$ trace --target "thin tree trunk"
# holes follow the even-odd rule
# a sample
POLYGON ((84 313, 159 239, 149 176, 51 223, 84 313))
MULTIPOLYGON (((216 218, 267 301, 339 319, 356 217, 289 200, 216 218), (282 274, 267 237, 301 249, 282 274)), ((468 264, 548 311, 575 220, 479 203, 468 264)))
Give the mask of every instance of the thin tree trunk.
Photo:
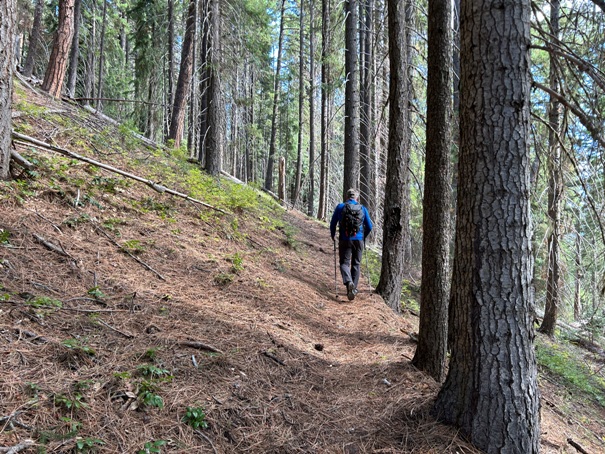
POLYGON ((217 175, 221 172, 222 150, 222 129, 221 112, 222 106, 220 94, 220 88, 219 69, 220 61, 219 57, 220 17, 219 0, 209 0, 210 24, 210 49, 208 63, 208 73, 209 77, 208 94, 209 103, 208 108, 208 137, 206 151, 206 157, 205 168, 208 173, 212 175, 217 175))
POLYGON ((54 39, 52 51, 42 87, 44 91, 48 92, 51 96, 60 97, 63 85, 64 78, 67 67, 69 52, 72 40, 74 28, 74 0, 60 0, 59 5, 59 16, 58 27, 54 39))
POLYGON ((581 237, 579 233, 576 234, 575 249, 575 265, 576 269, 575 278, 574 305, 574 320, 580 320, 582 311, 581 296, 581 282, 583 275, 581 264, 582 260, 581 247, 581 237))
POLYGON ((102 24, 100 41, 99 58, 99 63, 97 83, 97 95, 96 110, 102 110, 102 105, 101 100, 103 92, 104 74, 104 64, 105 56, 104 58, 105 46, 105 39, 107 20, 107 0, 103 0, 102 24))
MULTIPOLYGON (((305 0, 300 0, 299 13, 299 98, 298 115, 299 113, 298 126, 298 133, 297 156, 296 169, 295 188, 293 198, 294 205, 298 202, 301 187, 302 169, 302 151, 303 129, 303 117, 304 95, 304 78, 303 76, 304 70, 304 4, 305 0)), ((311 123, 313 120, 311 116, 311 123)))
POLYGON ((315 201, 315 116, 315 64, 314 55, 315 51, 314 38, 314 9, 313 0, 309 0, 309 20, 310 24, 309 33, 309 50, 310 54, 309 69, 310 80, 309 89, 309 109, 310 113, 309 126, 309 190, 307 199, 308 205, 307 214, 313 217, 315 201))
POLYGON ((361 107, 360 132, 360 202, 373 213, 371 202, 373 198, 370 181, 372 177, 371 148, 370 144, 372 123, 371 112, 371 60, 372 38, 371 28, 373 23, 372 16, 372 0, 365 0, 359 11, 363 13, 360 21, 363 25, 360 31, 361 67, 360 75, 361 107))
POLYGON ((376 290, 396 313, 401 311, 401 293, 403 278, 404 263, 405 231, 404 227, 409 221, 405 217, 404 200, 408 169, 409 152, 407 135, 409 131, 407 127, 409 114, 408 102, 407 58, 405 10, 405 3, 398 0, 388 0, 389 54, 390 64, 389 129, 387 171, 384 201, 383 241, 382 258, 382 269, 379 282, 376 290))
POLYGON ((28 51, 23 71, 23 75, 26 77, 31 77, 33 72, 34 66, 38 59, 41 42, 41 26, 44 4, 44 0, 37 0, 34 14, 34 18, 29 40, 29 44, 28 51))
POLYGON ((172 111, 172 117, 168 136, 168 140, 173 140, 175 149, 179 147, 184 133, 185 119, 185 115, 187 108, 187 96, 190 87, 192 75, 193 62, 197 15, 196 6, 197 0, 190 0, 189 3, 185 34, 182 48, 181 61, 179 73, 172 111))
POLYGON ((344 0, 345 12, 345 71, 346 75, 345 96, 344 151, 343 198, 349 188, 357 188, 359 184, 359 127, 360 123, 359 114, 360 108, 358 50, 358 0, 344 0))
POLYGON ((76 86, 79 57, 80 52, 79 49, 79 37, 81 18, 81 0, 75 0, 74 9, 74 33, 70 53, 68 72, 68 81, 66 89, 68 96, 72 97, 72 98, 76 96, 76 86))
POLYGON ((198 159, 201 165, 205 166, 206 149, 208 130, 208 96, 209 74, 208 70, 209 48, 209 0, 201 0, 200 10, 201 24, 201 36, 199 72, 200 72, 199 97, 200 106, 199 109, 199 136, 197 141, 198 151, 198 159))
POLYGON ((14 64, 13 41, 15 26, 15 19, 16 9, 14 0, 3 0, 0 4, 0 17, 2 17, 0 24, 0 180, 4 180, 8 179, 10 175, 9 171, 11 138, 12 124, 11 115, 13 84, 14 64))
MULTIPOLYGON (((90 28, 90 32, 86 35, 88 36, 87 51, 84 81, 84 98, 93 98, 94 80, 95 54, 96 42, 96 22, 94 18, 96 14, 96 0, 92 0, 91 5, 91 12, 93 19, 90 28)), ((87 100, 85 104, 89 104, 87 100)))
POLYGON ((268 157, 264 188, 270 191, 273 191, 273 171, 276 149, 277 119, 277 114, 279 99, 279 81, 283 46, 283 42, 285 19, 285 0, 282 0, 280 11, 280 29, 278 43, 278 50, 274 82, 273 104, 271 122, 271 132, 268 157))
MULTIPOLYGON (((560 105, 557 98, 551 95, 549 105, 549 151, 547 162, 549 175, 548 200, 548 216, 550 233, 548 241, 548 268, 546 292, 546 299, 544 317, 539 331, 549 336, 554 336, 560 302, 560 262, 559 258, 560 252, 559 240, 560 236, 560 201, 562 192, 561 169, 561 150, 559 142, 560 125, 559 118, 560 105)), ((559 22, 560 4, 559 0, 550 0, 550 23, 552 39, 557 41, 559 36, 559 22)), ((558 91, 559 83, 556 58, 554 54, 550 52, 549 86, 554 92, 558 91)))
MULTIPOLYGON (((165 117, 166 118, 165 127, 165 135, 169 138, 172 120, 172 108, 174 101, 174 89, 173 85, 175 68, 174 70, 174 48, 175 38, 174 15, 174 0, 168 0, 168 40, 167 83, 167 97, 165 117)), ((189 13, 187 19, 185 35, 187 34, 189 26, 189 13)), ((195 33, 196 23, 194 20, 193 25, 193 33, 195 33)), ((190 0, 189 10, 191 7, 191 2, 197 3, 197 0, 190 0)), ((181 53, 185 53, 183 49, 181 53)), ((193 50, 189 51, 193 54, 193 50)), ((194 60, 192 56, 190 60, 194 60)), ((194 4, 194 11, 196 8, 194 4)))
POLYGON ((330 17, 331 11, 330 4, 330 0, 322 0, 322 43, 321 76, 322 80, 321 89, 321 147, 320 182, 319 208, 317 217, 325 220, 327 212, 328 161, 329 151, 329 141, 331 125, 329 110, 331 83, 330 65, 328 59, 331 52, 331 43, 330 30, 331 24, 330 17))
POLYGON ((450 4, 441 0, 428 0, 428 67, 426 150, 423 208, 423 225, 422 271, 420 319, 418 345, 412 363, 419 369, 427 372, 436 380, 440 382, 444 377, 447 348, 447 332, 449 291, 450 187, 450 164, 452 97, 452 69, 449 63, 452 59, 452 17, 450 4))
POLYGON ((461 106, 461 138, 455 251, 450 310, 453 314, 451 357, 447 377, 435 403, 435 411, 440 420, 456 426, 474 445, 488 453, 539 453, 540 403, 533 339, 533 262, 531 244, 529 133, 530 65, 528 44, 530 40, 530 0, 497 3, 490 0, 462 2, 460 102, 461 106))

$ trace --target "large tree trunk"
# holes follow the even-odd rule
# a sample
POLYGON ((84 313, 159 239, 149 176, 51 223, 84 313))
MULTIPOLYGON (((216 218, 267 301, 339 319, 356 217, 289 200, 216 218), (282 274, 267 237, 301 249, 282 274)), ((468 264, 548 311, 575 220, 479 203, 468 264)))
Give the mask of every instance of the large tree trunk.
MULTIPOLYGON (((549 174, 548 187, 548 217, 550 234, 548 240, 548 267, 546 293, 546 299, 544 317, 539 331, 549 336, 554 336, 560 302, 560 263, 559 259, 560 251, 559 241, 560 235, 560 202, 562 191, 561 164, 561 148, 559 142, 559 113, 560 105, 557 98, 551 95, 549 105, 549 152, 547 160, 547 165, 549 174)), ((559 36, 559 22, 560 4, 559 0, 551 0, 550 11, 550 23, 552 40, 557 41, 559 36)), ((557 63, 555 55, 552 51, 549 55, 550 64, 549 75, 549 85, 552 91, 559 92, 557 63)))
POLYGON ((64 78, 67 67, 69 51, 72 41, 74 26, 74 0, 60 0, 59 5, 59 14, 58 25, 49 62, 42 87, 43 90, 48 92, 51 96, 60 97, 64 78))
POLYGON ((69 97, 76 97, 76 86, 79 57, 79 35, 81 19, 81 0, 75 0, 74 7, 74 31, 70 53, 68 72, 67 81, 68 79, 66 90, 69 97))
POLYGON ((404 265, 405 226, 408 222, 403 206, 408 172, 409 151, 407 134, 409 130, 407 126, 409 114, 407 91, 408 91, 408 81, 406 69, 407 61, 407 48, 405 44, 405 3, 398 0, 388 0, 389 53, 390 65, 390 84, 389 129, 387 168, 384 203, 382 266, 381 276, 376 291, 383 296, 386 303, 397 313, 402 309, 400 304, 404 265))
POLYGON ((359 130, 360 120, 359 116, 360 108, 358 50, 358 0, 344 0, 346 18, 345 23, 345 73, 346 77, 345 98, 344 153, 343 198, 349 188, 357 188, 359 184, 359 130))
POLYGON ((179 147, 184 133, 185 117, 187 102, 187 95, 189 92, 192 74, 195 36, 196 31, 196 8, 197 0, 190 0, 189 5, 185 34, 182 49, 181 60, 179 74, 172 111, 172 118, 170 122, 170 126, 168 140, 173 140, 175 149, 179 147))
POLYGON ((33 72, 34 66, 38 58, 41 42, 41 24, 44 5, 44 0, 37 0, 34 14, 34 18, 29 40, 28 51, 23 71, 23 75, 26 77, 31 77, 33 72))
POLYGON ((267 164, 264 188, 270 191, 273 191, 273 171, 276 149, 277 119, 277 115, 279 99, 279 81, 283 46, 283 42, 285 19, 285 0, 282 0, 280 11, 280 29, 278 41, 278 50, 274 80, 273 107, 271 121, 271 132, 267 164))
POLYGON ((208 94, 209 105, 208 106, 208 133, 206 151, 205 170, 212 175, 217 175, 220 173, 222 164, 222 150, 223 146, 222 139, 222 105, 220 93, 220 80, 219 76, 220 54, 219 43, 220 31, 220 13, 219 4, 220 0, 209 0, 210 24, 210 48, 208 62, 208 73, 209 77, 208 94))
POLYGON ((539 395, 532 329, 534 306, 532 286, 533 262, 531 250, 529 135, 529 79, 530 1, 494 2, 490 0, 475 0, 462 2, 461 55, 461 140, 455 252, 450 308, 454 325, 449 372, 434 407, 439 419, 456 426, 477 447, 490 453, 537 453, 539 449, 539 395))
POLYGON ((2 17, 2 21, 0 21, 0 180, 4 180, 9 178, 10 151, 12 126, 11 115, 14 62, 13 43, 15 23, 15 0, 3 0, 0 4, 0 17, 2 17))
POLYGON ((449 292, 449 255, 450 221, 449 217, 450 203, 450 159, 451 137, 452 95, 452 49, 451 4, 442 0, 429 0, 428 9, 428 66, 426 152, 423 209, 423 234, 421 300, 419 333, 417 350, 412 362, 418 369, 425 371, 438 381, 442 381, 444 377, 447 346, 447 331, 449 292))

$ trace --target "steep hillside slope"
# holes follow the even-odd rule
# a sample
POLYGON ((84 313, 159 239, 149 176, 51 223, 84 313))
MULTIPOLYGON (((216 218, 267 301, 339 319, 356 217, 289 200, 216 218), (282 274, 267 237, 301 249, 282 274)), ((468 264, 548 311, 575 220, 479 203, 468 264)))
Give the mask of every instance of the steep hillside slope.
MULTIPOLYGON (((260 192, 226 181, 209 179, 179 153, 146 148, 125 129, 106 122, 75 106, 54 101, 21 87, 17 90, 15 129, 21 133, 118 167, 206 202, 225 213, 156 191, 148 186, 24 142, 17 143, 17 149, 37 167, 0 186, 0 446, 21 446, 22 452, 323 453, 475 453, 452 429, 438 424, 428 412, 439 386, 408 364, 414 350, 410 335, 417 320, 395 316, 363 281, 359 297, 351 304, 339 284, 335 295, 332 245, 326 225, 283 209, 260 192)), ((557 388, 545 389, 543 452, 576 452, 566 439, 571 438, 590 452, 604 452, 603 414, 589 406, 566 412, 557 388)))

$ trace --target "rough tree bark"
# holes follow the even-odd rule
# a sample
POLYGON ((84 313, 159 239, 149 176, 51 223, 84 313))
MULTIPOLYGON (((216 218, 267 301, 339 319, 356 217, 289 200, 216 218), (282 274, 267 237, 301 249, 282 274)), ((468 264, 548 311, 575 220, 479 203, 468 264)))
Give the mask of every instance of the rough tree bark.
POLYGON ((329 60, 328 58, 331 51, 331 41, 330 30, 331 24, 330 17, 331 13, 330 0, 322 0, 322 20, 321 81, 321 147, 320 182, 319 206, 317 215, 318 219, 325 219, 327 211, 328 173, 328 164, 329 148, 331 133, 330 109, 331 97, 331 76, 329 60))
MULTIPOLYGON (((546 289, 546 298, 544 316, 539 331, 549 336, 554 336, 560 302, 560 262, 559 258, 560 252, 559 240, 560 236, 560 203, 562 192, 561 153, 559 131, 560 127, 559 116, 560 103, 556 97, 550 94, 549 107, 549 152, 547 160, 547 166, 549 174, 548 187, 548 218, 550 234, 548 240, 548 265, 546 289)), ((552 39, 557 42, 559 35, 560 0, 551 0, 550 11, 550 25, 552 39)), ((549 73, 549 87, 556 93, 559 89, 559 81, 556 56, 552 51, 549 55, 550 66, 549 73)))
POLYGON ((69 50, 72 42, 74 27, 74 0, 59 0, 59 10, 58 27, 55 36, 52 50, 42 87, 44 91, 48 92, 51 96, 60 97, 63 85, 64 78, 67 67, 69 50))
POLYGON ((532 285, 533 265, 531 246, 529 135, 529 88, 530 0, 494 2, 490 0, 466 0, 461 3, 461 83, 460 88, 461 136, 455 253, 450 306, 453 337, 448 375, 435 403, 435 412, 444 422, 458 426, 462 434, 480 449, 490 453, 538 453, 540 429, 536 362, 533 343, 534 306, 532 285))
POLYGON ((195 35, 196 35, 197 6, 197 0, 190 0, 189 5, 184 39, 182 47, 181 60, 179 73, 172 111, 172 117, 169 130, 168 140, 173 140, 175 149, 179 147, 184 133, 185 117, 187 106, 187 95, 189 92, 192 75, 195 35))
POLYGON ((75 0, 74 7, 74 31, 70 53, 68 70, 67 81, 68 79, 66 90, 69 97, 76 97, 76 86, 79 57, 80 52, 79 49, 79 35, 81 19, 81 0, 75 0))
MULTIPOLYGON (((299 13, 299 82, 298 129, 298 135, 297 154, 296 169, 295 186, 293 198, 294 205, 298 202, 301 187, 302 169, 302 152, 303 130, 303 117, 304 95, 304 79, 303 75, 304 71, 304 4, 305 0, 300 0, 299 13)), ((311 117, 311 122, 313 121, 311 117)))
POLYGON ((450 221, 449 217, 450 203, 450 167, 452 100, 452 56, 452 21, 451 4, 442 0, 428 0, 428 66, 426 152, 423 209, 423 234, 421 300, 418 345, 412 363, 421 370, 425 371, 438 381, 442 381, 444 377, 447 348, 447 332, 449 293, 449 255, 450 221))
POLYGON ((396 313, 401 311, 400 302, 404 268, 403 264, 405 243, 404 226, 408 223, 403 207, 408 175, 409 150, 407 136, 409 130, 407 126, 409 114, 408 106, 407 49, 405 42, 405 3, 398 0, 388 0, 389 56, 390 63, 389 126, 387 169, 384 202, 382 269, 380 279, 376 290, 396 313))
POLYGON ((0 180, 4 180, 9 178, 10 149, 12 124, 11 117, 12 95, 13 83, 14 61, 13 45, 15 22, 15 0, 3 0, 0 4, 0 17, 2 17, 2 21, 0 21, 0 180))
POLYGON ((357 188, 359 184, 359 139, 360 119, 359 115, 360 109, 358 49, 358 0, 345 0, 345 73, 346 77, 345 94, 344 148, 343 198, 349 188, 357 188))
POLYGON ((35 62, 38 60, 39 53, 41 42, 41 24, 44 5, 44 0, 37 0, 34 14, 34 18, 29 40, 28 52, 27 55, 23 70, 23 75, 26 77, 31 77, 33 72, 35 62))
POLYGON ((206 150, 205 168, 208 173, 212 175, 217 175, 221 172, 222 160, 223 137, 222 130, 223 125, 221 116, 222 106, 220 91, 219 64, 220 65, 220 11, 219 4, 220 0, 209 0, 210 24, 210 47, 208 59, 208 73, 209 77, 208 92, 208 132, 206 150))

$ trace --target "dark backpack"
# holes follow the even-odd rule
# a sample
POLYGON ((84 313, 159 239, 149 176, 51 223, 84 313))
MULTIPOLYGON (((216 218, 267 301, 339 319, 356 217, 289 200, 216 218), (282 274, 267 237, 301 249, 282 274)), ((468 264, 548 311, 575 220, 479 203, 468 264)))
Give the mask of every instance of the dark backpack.
POLYGON ((360 230, 363 222, 364 216, 363 208, 361 204, 345 203, 342 214, 341 221, 341 227, 347 237, 352 237, 356 235, 360 230))

